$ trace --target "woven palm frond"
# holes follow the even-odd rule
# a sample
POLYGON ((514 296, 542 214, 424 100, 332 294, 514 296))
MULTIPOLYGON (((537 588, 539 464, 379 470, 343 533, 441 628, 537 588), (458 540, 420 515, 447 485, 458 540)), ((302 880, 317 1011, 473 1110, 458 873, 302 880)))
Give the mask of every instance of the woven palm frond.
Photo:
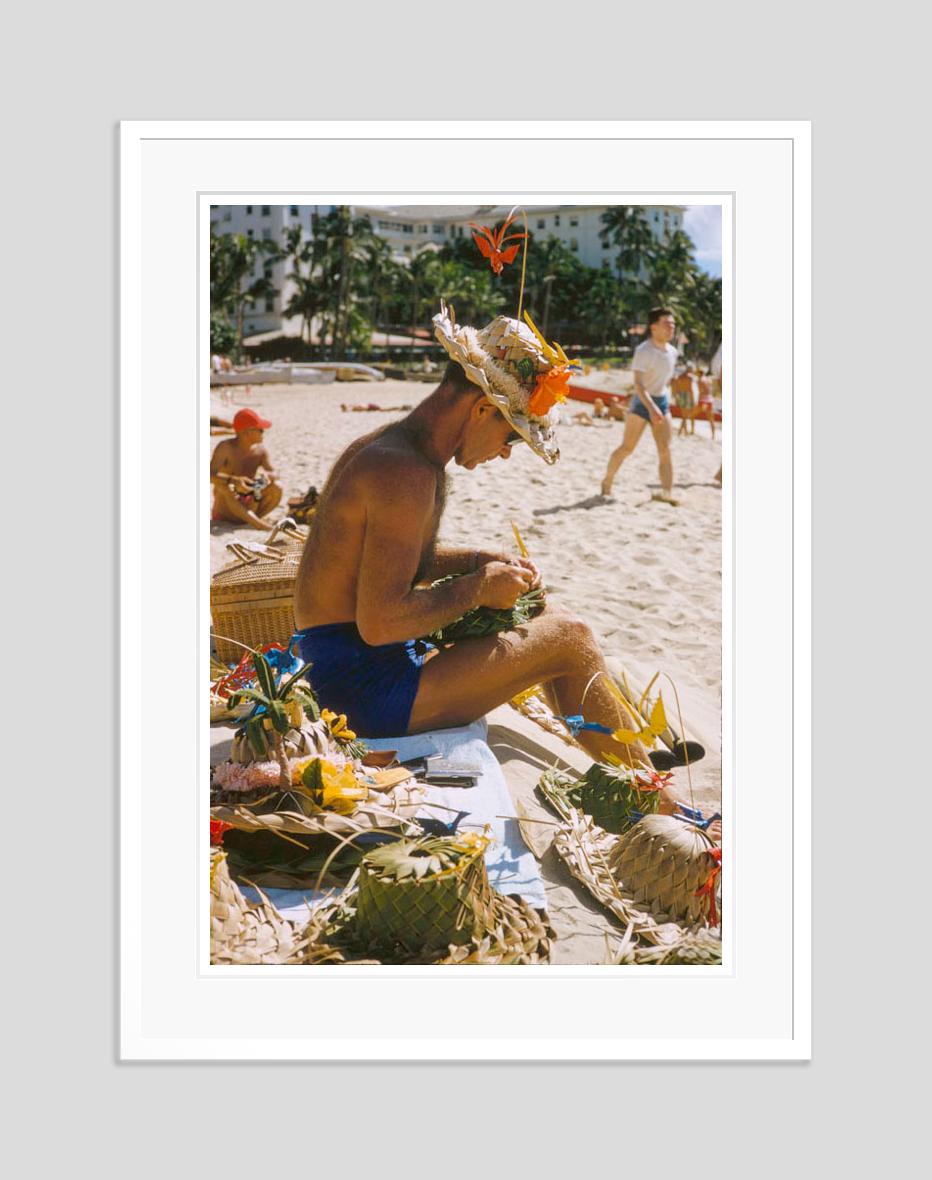
POLYGON ((629 830, 642 816, 656 813, 660 802, 659 795, 645 772, 594 762, 581 780, 553 770, 544 773, 539 783, 540 791, 558 814, 565 818, 575 809, 591 817, 597 826, 615 834, 629 830))
POLYGON ((393 946, 367 936, 357 921, 358 890, 354 885, 328 907, 316 910, 305 932, 307 943, 304 962, 342 964, 440 965, 524 965, 543 964, 549 961, 552 932, 538 913, 519 897, 501 895, 492 890, 486 914, 487 929, 473 934, 466 940, 439 947, 429 946, 413 949, 396 942, 393 946))
POLYGON ((583 812, 590 815, 599 826, 615 834, 625 832, 642 816, 656 813, 660 802, 659 792, 637 772, 626 767, 594 762, 576 788, 571 789, 570 795, 583 812))
MULTIPOLYGON (((422 639, 435 644, 446 644, 469 638, 478 638, 514 629, 527 623, 543 609, 545 594, 544 589, 538 588, 521 595, 511 609, 498 609, 482 606, 469 611, 464 615, 430 634, 422 639)), ((436 587, 452 580, 460 575, 450 575, 433 583, 436 587)))
POLYGON ((304 959, 306 940, 301 931, 292 923, 283 918, 265 896, 260 903, 249 903, 228 874, 225 854, 218 849, 211 852, 210 959, 212 964, 279 964, 299 962, 304 959))
MULTIPOLYGON (((700 914, 694 922, 675 921, 672 915, 637 898, 625 881, 617 879, 610 864, 615 849, 641 825, 637 825, 624 837, 606 832, 580 811, 570 808, 563 817, 564 822, 554 830, 554 847, 572 875, 630 931, 631 938, 641 945, 673 945, 687 933, 706 929, 707 906, 699 906, 700 914)), ((649 824, 658 819, 666 821, 669 817, 647 817, 639 823, 649 824)))
POLYGON ((674 965, 707 966, 720 965, 722 961, 722 944, 719 930, 700 929, 682 933, 675 941, 653 945, 646 945, 627 939, 622 947, 611 955, 606 961, 610 965, 640 964, 645 965, 674 965))
POLYGON ((374 850, 362 860, 357 907, 358 934, 362 939, 389 946, 399 944, 412 952, 468 942, 474 934, 481 935, 492 928, 495 920, 491 910, 491 890, 483 857, 488 841, 470 832, 454 836, 397 841, 374 850))
POLYGON ((671 816, 654 815, 646 817, 620 836, 609 856, 609 867, 617 882, 622 882, 635 901, 656 914, 691 924, 702 921, 708 910, 708 902, 701 892, 714 865, 707 854, 714 846, 704 832, 671 816))

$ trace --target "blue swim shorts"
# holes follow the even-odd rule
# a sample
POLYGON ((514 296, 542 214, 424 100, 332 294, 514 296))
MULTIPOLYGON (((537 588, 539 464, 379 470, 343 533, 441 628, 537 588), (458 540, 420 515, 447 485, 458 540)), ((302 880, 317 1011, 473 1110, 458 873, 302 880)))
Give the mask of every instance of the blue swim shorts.
MULTIPOLYGON (((650 422, 650 416, 647 409, 637 396, 633 393, 629 411, 641 417, 646 421, 650 422)), ((668 412, 669 400, 667 396, 653 398, 654 402, 663 415, 666 416, 668 412)))
POLYGON ((337 713, 346 713, 349 726, 363 737, 379 738, 406 735, 419 683, 422 665, 433 645, 417 641, 372 646, 365 643, 354 623, 346 622, 306 628, 295 634, 302 660, 311 663, 307 678, 321 705, 337 713))

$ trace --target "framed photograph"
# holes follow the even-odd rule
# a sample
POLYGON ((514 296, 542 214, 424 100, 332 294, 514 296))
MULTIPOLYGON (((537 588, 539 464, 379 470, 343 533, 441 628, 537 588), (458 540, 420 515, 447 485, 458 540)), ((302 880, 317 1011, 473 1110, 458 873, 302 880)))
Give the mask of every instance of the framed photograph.
POLYGON ((127 1059, 456 1060, 805 1059, 810 1056, 810 736, 809 697, 810 125, 798 122, 372 122, 124 122, 121 141, 121 1053, 127 1059))

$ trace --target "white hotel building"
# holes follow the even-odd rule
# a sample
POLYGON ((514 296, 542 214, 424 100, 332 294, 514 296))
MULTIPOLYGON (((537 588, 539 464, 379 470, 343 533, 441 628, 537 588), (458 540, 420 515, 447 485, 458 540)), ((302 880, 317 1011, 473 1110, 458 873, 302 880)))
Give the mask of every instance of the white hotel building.
MULTIPOLYGON (((376 232, 390 243, 396 258, 403 262, 425 249, 438 250, 445 242, 470 236, 469 221, 494 228, 510 213, 510 206, 445 206, 353 206, 353 216, 368 216, 376 232)), ((536 239, 557 238, 586 266, 597 268, 618 263, 614 247, 600 240, 601 218, 608 205, 527 205, 528 226, 536 239)), ((211 207, 211 225, 216 233, 242 233, 248 236, 280 242, 285 229, 299 224, 310 238, 313 213, 326 214, 333 206, 283 205, 220 205, 211 207)), ((285 262, 263 263, 279 294, 268 297, 246 311, 245 328, 247 335, 278 333, 297 335, 300 330, 300 319, 282 319, 282 309, 292 296, 285 262)), ((685 205, 645 206, 648 223, 658 240, 682 228, 685 205)), ((523 230, 523 219, 519 217, 512 229, 523 230)))

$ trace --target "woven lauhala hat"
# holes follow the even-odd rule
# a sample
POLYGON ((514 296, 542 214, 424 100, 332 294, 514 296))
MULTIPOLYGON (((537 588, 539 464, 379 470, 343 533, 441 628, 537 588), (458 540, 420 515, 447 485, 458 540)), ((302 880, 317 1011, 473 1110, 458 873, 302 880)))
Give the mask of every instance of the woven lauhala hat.
POLYGON ((554 352, 529 325, 505 316, 498 316, 481 330, 456 324, 454 309, 441 302, 441 312, 432 319, 436 337, 452 360, 460 364, 466 375, 500 411, 537 454, 552 465, 560 457, 554 429, 559 419, 558 402, 565 399, 569 373, 567 360, 554 352))

